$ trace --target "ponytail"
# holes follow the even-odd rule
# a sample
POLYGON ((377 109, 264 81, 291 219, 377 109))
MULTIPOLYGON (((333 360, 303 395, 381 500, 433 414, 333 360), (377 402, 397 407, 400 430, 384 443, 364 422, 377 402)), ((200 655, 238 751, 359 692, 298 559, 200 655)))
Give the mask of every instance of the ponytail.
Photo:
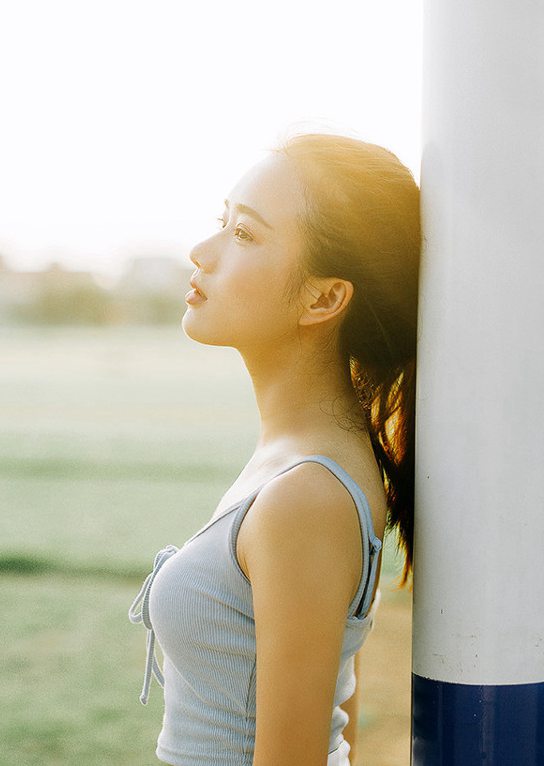
POLYGON ((364 412, 373 449, 380 470, 386 493, 388 510, 386 530, 398 532, 398 547, 402 549, 404 556, 404 564, 400 587, 405 585, 411 572, 413 560, 414 497, 415 431, 416 357, 407 360, 401 369, 391 370, 380 376, 377 372, 373 375, 362 369, 358 360, 352 357, 350 361, 352 383, 364 412))

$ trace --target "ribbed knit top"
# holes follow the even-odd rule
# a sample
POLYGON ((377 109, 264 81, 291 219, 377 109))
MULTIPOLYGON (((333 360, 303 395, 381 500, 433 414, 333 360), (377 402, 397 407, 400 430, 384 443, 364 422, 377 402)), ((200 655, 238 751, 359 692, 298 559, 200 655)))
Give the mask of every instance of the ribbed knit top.
MULTIPOLYGON (((144 623, 147 628, 147 662, 141 701, 146 704, 152 672, 164 688, 164 717, 156 751, 158 759, 174 766, 252 766, 256 726, 256 644, 251 583, 240 568, 236 555, 237 535, 243 519, 263 485, 213 519, 186 541, 182 548, 168 545, 155 556, 154 565, 129 611, 131 621, 144 623), (163 676, 154 655, 155 634, 164 656, 163 676)), ((379 588, 369 611, 382 542, 374 533, 368 501, 361 488, 338 463, 323 455, 310 455, 298 460, 275 476, 307 461, 319 462, 336 475, 353 497, 359 515, 363 546, 363 569, 357 591, 348 609, 331 718, 328 766, 339 763, 338 753, 349 747, 342 735, 349 717, 340 705, 352 696, 355 689, 354 656, 369 634, 380 598, 379 588)))

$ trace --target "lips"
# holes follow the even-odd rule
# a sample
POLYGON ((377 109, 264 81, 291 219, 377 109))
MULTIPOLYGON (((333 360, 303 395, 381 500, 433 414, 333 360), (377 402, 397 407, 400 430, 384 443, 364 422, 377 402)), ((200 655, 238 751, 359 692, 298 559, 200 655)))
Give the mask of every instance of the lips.
POLYGON ((191 276, 190 283, 191 287, 193 287, 201 296, 205 298, 207 297, 203 292, 196 281, 191 276))

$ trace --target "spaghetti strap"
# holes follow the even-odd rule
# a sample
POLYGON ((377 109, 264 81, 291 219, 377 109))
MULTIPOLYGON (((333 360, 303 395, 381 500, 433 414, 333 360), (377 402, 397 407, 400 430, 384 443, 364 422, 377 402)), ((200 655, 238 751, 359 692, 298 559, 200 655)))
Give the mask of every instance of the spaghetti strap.
POLYGON ((304 457, 294 465, 308 461, 319 462, 329 469, 344 485, 351 495, 357 508, 360 522, 363 547, 363 571, 358 589, 350 606, 355 602, 357 606, 351 615, 351 607, 348 613, 349 616, 365 617, 371 605, 380 551, 382 547, 382 540, 375 535, 370 508, 366 495, 360 486, 349 474, 346 470, 330 457, 319 454, 304 457))

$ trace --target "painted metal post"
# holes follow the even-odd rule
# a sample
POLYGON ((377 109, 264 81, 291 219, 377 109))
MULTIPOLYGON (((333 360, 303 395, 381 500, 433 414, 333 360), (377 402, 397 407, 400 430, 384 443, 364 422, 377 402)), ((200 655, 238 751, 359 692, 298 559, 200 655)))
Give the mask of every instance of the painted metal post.
POLYGON ((424 0, 424 29, 421 194, 424 243, 421 276, 416 414, 416 497, 413 652, 412 766, 544 766, 544 3, 530 0, 424 0))

